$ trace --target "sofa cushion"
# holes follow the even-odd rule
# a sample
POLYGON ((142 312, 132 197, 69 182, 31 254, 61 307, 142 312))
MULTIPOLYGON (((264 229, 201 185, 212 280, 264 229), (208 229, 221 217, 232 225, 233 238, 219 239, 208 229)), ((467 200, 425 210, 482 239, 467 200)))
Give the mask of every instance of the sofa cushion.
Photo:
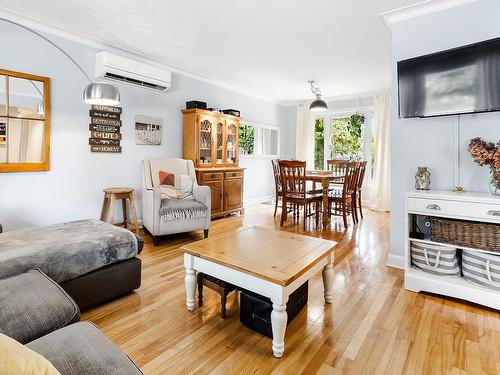
POLYGON ((80 322, 64 328, 38 339, 28 344, 28 347, 48 359, 58 371, 65 375, 129 375, 142 374, 133 361, 93 324, 86 322, 80 322))
POLYGON ((135 257, 138 252, 138 241, 136 236, 128 230, 97 220, 82 220, 13 231, 0 234, 0 279, 16 275, 38 267, 53 280, 59 283, 72 279, 110 264, 135 257))
POLYGON ((26 343, 75 322, 80 320, 80 313, 78 307, 61 287, 39 270, 34 270, 9 278, 0 280, 0 332, 22 343, 26 343))
POLYGON ((15 340, 5 335, 0 334, 0 362, 1 366, 0 373, 3 375, 18 375, 22 374, 39 375, 61 375, 49 361, 39 354, 24 346, 15 340))

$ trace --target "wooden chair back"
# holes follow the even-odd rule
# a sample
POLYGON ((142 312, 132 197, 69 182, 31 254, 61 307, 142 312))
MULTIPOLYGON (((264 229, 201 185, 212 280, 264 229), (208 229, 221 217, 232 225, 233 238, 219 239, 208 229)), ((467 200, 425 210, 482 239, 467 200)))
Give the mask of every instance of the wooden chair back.
POLYGON ((283 195, 290 198, 305 198, 306 192, 306 181, 305 177, 306 171, 306 161, 288 160, 279 160, 278 162, 279 166, 283 195))
POLYGON ((275 186, 275 188, 277 192, 281 192, 282 190, 282 186, 280 173, 279 164, 280 159, 271 159, 271 160, 273 171, 275 186))
POLYGON ((355 192, 357 188, 357 184, 359 171, 359 167, 360 163, 358 162, 348 162, 346 166, 345 171, 343 186, 343 196, 345 197, 352 196, 355 192))
POLYGON ((340 176, 341 176, 345 175, 346 169, 349 162, 345 160, 333 159, 329 160, 327 160, 327 169, 332 171, 335 175, 340 176))
POLYGON ((365 175, 367 165, 367 161, 363 161, 359 163, 359 169, 357 183, 357 187, 356 185, 357 190, 361 190, 363 183, 365 175))

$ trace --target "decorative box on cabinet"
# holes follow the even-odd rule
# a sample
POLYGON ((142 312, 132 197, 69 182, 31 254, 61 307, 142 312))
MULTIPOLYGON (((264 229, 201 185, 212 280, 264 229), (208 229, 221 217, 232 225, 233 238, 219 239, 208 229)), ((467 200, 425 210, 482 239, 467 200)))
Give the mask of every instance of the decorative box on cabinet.
POLYGON ((198 184, 211 187, 212 201, 212 217, 222 216, 239 211, 243 214, 243 185, 244 173, 243 169, 238 167, 238 147, 239 117, 200 109, 189 109, 183 111, 184 117, 184 133, 183 146, 184 158, 194 161, 198 184))
POLYGON ((244 172, 243 168, 238 168, 196 168, 197 179, 199 184, 210 187, 212 196, 211 202, 212 208, 212 217, 222 216, 233 213, 238 212, 244 213, 243 200, 243 180, 244 172))
POLYGON ((405 257, 405 288, 416 292, 425 291, 461 299, 469 301, 500 310, 500 292, 493 289, 470 283, 462 277, 446 277, 423 272, 412 265, 410 250, 411 242, 426 244, 431 244, 447 246, 451 248, 464 249, 476 253, 488 253, 500 257, 500 253, 487 251, 482 249, 459 246, 451 244, 434 242, 430 240, 413 238, 409 235, 412 230, 412 216, 415 215, 454 219, 476 222, 490 223, 500 225, 500 198, 487 193, 458 193, 443 191, 425 191, 420 192, 409 192, 406 196, 405 257))

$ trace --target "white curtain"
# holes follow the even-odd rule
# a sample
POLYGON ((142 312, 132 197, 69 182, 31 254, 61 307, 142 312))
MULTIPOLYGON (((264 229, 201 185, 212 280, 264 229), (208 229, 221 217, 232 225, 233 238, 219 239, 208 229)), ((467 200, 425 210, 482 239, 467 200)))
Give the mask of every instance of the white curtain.
POLYGON ((375 95, 374 99, 375 109, 375 115, 377 123, 376 146, 375 162, 374 181, 374 189, 371 209, 378 211, 390 211, 390 97, 389 93, 381 93, 375 95))
POLYGON ((306 161, 306 165, 307 169, 314 169, 314 128, 312 118, 310 114, 309 107, 310 102, 305 102, 304 104, 298 105, 297 110, 296 142, 296 159, 306 161))

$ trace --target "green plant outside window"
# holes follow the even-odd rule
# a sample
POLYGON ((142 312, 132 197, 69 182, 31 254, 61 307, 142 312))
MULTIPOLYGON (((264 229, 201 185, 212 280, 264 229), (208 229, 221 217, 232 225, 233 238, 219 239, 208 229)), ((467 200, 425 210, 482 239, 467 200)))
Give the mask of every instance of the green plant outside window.
POLYGON ((240 125, 239 130, 239 153, 245 155, 254 155, 255 135, 255 127, 250 125, 240 125))
POLYGON ((314 163, 316 169, 324 169, 324 122, 323 118, 319 118, 315 120, 315 150, 314 163))
POLYGON ((363 155, 363 135, 362 124, 363 116, 358 113, 344 117, 339 117, 332 119, 331 139, 332 149, 332 158, 340 158, 348 160, 355 160, 361 158, 363 155))

